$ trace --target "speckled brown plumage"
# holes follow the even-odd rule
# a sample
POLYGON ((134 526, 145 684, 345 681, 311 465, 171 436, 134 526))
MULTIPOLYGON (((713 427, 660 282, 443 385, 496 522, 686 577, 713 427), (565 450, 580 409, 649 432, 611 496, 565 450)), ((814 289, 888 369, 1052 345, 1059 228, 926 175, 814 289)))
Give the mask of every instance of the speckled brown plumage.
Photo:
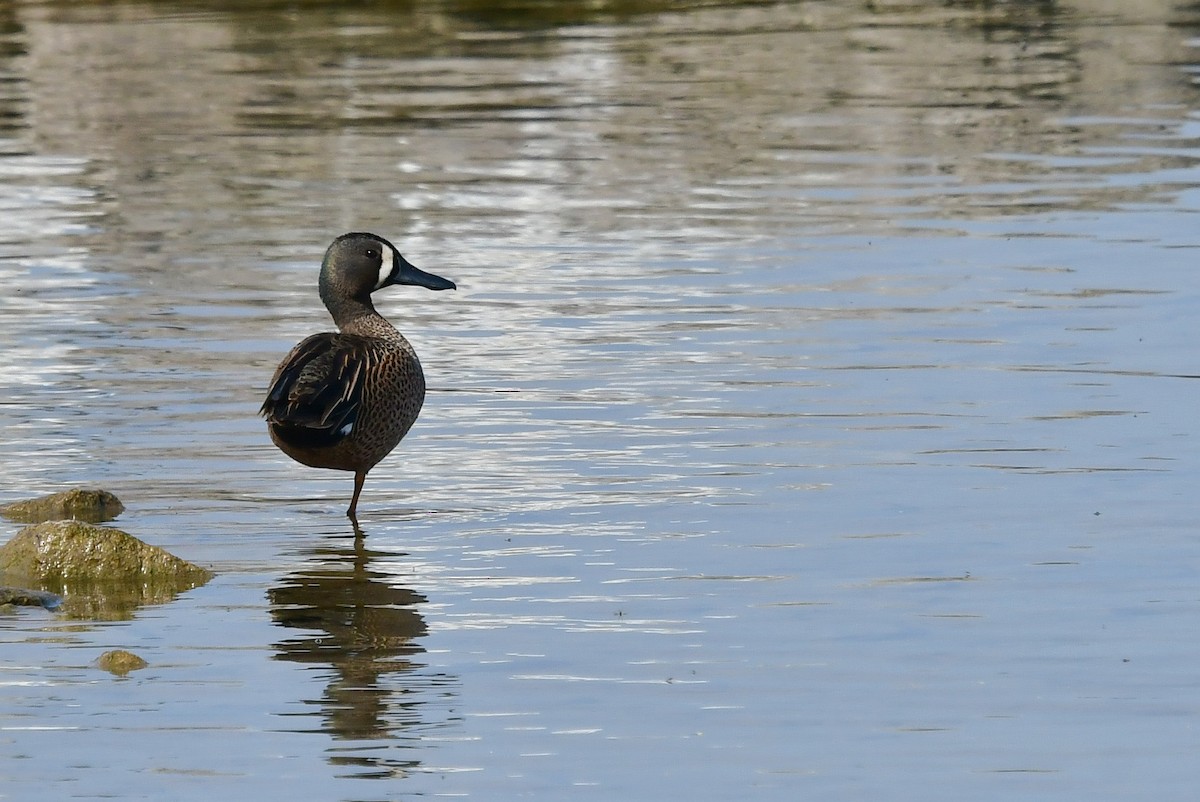
POLYGON ((276 370, 260 412, 266 417, 271 439, 286 455, 307 466, 355 472, 355 488, 347 514, 354 518, 365 475, 397 445, 415 422, 424 401, 425 383, 420 363, 409 341, 374 309, 369 295, 376 290, 395 284, 413 284, 437 290, 455 288, 454 282, 423 272, 406 262, 386 239, 370 234, 354 233, 337 238, 327 251, 320 274, 320 294, 340 331, 313 334, 295 346, 276 370))

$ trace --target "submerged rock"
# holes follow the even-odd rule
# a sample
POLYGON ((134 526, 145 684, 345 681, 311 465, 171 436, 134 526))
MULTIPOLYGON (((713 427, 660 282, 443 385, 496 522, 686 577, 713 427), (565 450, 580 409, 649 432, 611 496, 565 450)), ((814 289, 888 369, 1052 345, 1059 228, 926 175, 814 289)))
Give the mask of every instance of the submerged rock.
POLYGON ((125 676, 130 672, 147 667, 148 663, 141 657, 131 652, 120 649, 106 651, 96 660, 95 665, 99 668, 118 676, 125 676))
POLYGON ((16 579, 63 596, 62 612, 73 617, 113 620, 127 618, 138 605, 167 602, 179 593, 204 584, 212 577, 212 573, 118 529, 76 521, 50 521, 26 527, 0 548, 0 574, 7 583, 16 579))
POLYGON ((54 520, 75 520, 96 523, 112 520, 125 510, 124 506, 114 494, 100 489, 80 489, 79 488, 0 506, 0 514, 13 520, 26 523, 35 523, 54 520))
POLYGON ((62 602, 62 598, 56 594, 44 591, 10 587, 0 587, 0 607, 7 606, 39 606, 48 609, 56 609, 62 602))

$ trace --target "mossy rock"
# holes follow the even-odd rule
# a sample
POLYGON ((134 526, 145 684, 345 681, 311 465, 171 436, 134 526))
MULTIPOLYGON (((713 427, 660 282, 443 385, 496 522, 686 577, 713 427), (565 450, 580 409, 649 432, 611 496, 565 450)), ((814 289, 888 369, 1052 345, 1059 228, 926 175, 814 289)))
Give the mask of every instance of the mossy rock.
POLYGON ((139 670, 148 666, 147 661, 134 653, 121 649, 106 651, 95 662, 95 666, 118 676, 124 676, 132 671, 139 670))
POLYGON ((0 506, 0 514, 13 520, 26 523, 34 523, 56 520, 77 520, 92 523, 98 523, 115 519, 125 508, 121 501, 113 494, 105 490, 76 488, 71 490, 0 506))
POLYGON ((36 586, 65 597, 60 610, 69 617, 109 620, 129 618, 136 607, 145 604, 165 603, 179 593, 204 584, 212 577, 211 572, 146 543, 118 529, 76 521, 51 521, 25 527, 0 549, 0 576, 8 583, 36 586))

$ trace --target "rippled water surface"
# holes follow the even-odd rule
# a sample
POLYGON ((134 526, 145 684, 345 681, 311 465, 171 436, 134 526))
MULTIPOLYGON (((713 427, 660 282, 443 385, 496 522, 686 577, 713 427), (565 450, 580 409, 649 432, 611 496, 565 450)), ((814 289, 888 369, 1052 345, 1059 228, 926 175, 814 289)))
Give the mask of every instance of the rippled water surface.
POLYGON ((119 622, 87 622, 27 608, 0 614, 0 799, 689 799, 1186 799, 1195 792, 1200 729, 1196 422, 1200 139, 1200 18, 1192 4, 1032 3, 442 3, 0 3, 0 502, 85 484, 116 491, 128 508, 115 525, 217 572, 213 582, 119 622), (419 349, 431 390, 413 433, 366 481, 359 539, 344 515, 351 478, 298 466, 274 449, 256 412, 274 365, 297 339, 331 325, 315 294, 316 267, 330 239, 352 229, 390 237, 414 264, 457 281, 457 293, 387 289, 379 304, 419 349), (150 665, 119 679, 93 665, 108 648, 134 650, 150 665))

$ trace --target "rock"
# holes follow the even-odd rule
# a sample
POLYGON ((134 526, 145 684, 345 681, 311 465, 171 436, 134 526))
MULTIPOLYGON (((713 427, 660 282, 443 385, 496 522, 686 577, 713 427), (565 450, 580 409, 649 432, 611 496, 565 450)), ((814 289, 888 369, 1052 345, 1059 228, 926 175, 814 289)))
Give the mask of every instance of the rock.
POLYGON ((125 650, 118 649, 105 652, 94 662, 97 667, 118 676, 125 676, 130 672, 147 667, 148 663, 142 657, 125 650))
POLYGON ((136 607, 145 604, 164 603, 179 593, 204 584, 212 577, 211 572, 146 543, 118 529, 76 521, 51 521, 25 527, 0 549, 0 577, 7 583, 35 586, 63 596, 62 612, 72 617, 111 620, 129 618, 136 607))
POLYGON ((61 605, 63 599, 55 594, 43 591, 11 587, 0 587, 0 606, 39 606, 49 609, 54 609, 61 605))
POLYGON ((0 514, 13 520, 26 523, 35 523, 54 520, 77 520, 92 523, 98 523, 114 519, 126 508, 115 495, 107 491, 96 489, 77 489, 79 488, 0 506, 0 514))

